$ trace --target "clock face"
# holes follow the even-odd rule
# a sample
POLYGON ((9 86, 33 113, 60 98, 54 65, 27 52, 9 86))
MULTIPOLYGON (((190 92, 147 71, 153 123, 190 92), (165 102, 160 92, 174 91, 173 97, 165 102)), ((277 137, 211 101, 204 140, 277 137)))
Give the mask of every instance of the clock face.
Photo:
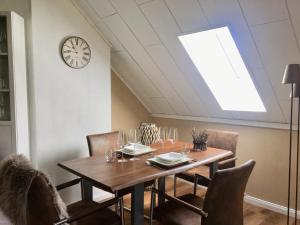
POLYGON ((68 37, 63 43, 61 50, 62 57, 65 63, 69 66, 77 69, 85 67, 89 62, 91 57, 91 51, 89 46, 85 40, 79 37, 68 37))

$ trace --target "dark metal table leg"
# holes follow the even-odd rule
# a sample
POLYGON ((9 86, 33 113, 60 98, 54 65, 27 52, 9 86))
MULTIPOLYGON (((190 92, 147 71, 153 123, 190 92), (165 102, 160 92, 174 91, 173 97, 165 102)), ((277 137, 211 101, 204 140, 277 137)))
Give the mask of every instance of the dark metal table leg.
POLYGON ((210 178, 212 178, 215 173, 218 169, 218 163, 216 162, 214 162, 210 164, 210 176, 209 174, 210 178))
POLYGON ((85 200, 93 200, 93 194, 92 185, 89 181, 82 179, 81 189, 82 195, 82 199, 85 200))
POLYGON ((158 193, 159 191, 158 200, 158 205, 159 205, 165 202, 165 198, 161 195, 160 194, 160 193, 164 194, 165 192, 165 177, 162 177, 158 179, 158 193))
POLYGON ((144 183, 140 183, 142 184, 138 184, 132 187, 131 198, 131 224, 134 225, 143 225, 144 223, 144 183))

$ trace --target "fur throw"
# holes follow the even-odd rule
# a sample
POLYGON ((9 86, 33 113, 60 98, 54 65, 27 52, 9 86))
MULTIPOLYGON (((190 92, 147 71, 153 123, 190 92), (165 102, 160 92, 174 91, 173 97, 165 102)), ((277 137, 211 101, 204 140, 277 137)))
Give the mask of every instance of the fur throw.
POLYGON ((27 206, 27 195, 31 185, 32 181, 38 176, 42 176, 47 182, 49 186, 49 192, 50 190, 53 197, 53 202, 57 210, 58 214, 60 218, 67 218, 68 216, 65 205, 58 194, 55 188, 45 174, 32 168, 30 163, 25 156, 21 155, 12 155, 0 162, 0 208, 3 212, 11 221, 15 225, 28 225, 26 216, 27 206))

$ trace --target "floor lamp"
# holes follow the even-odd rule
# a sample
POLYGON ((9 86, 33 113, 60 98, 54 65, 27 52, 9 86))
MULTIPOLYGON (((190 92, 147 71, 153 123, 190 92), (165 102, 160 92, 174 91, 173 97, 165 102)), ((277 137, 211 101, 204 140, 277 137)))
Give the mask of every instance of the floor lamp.
MULTIPOLYGON (((288 180, 288 199, 287 220, 287 225, 289 225, 290 209, 291 202, 290 204, 291 182, 291 167, 292 145, 292 138, 293 116, 293 103, 294 98, 299 98, 300 94, 300 65, 298 64, 288 64, 285 69, 285 70, 282 82, 284 84, 291 84, 291 99, 290 120, 290 126, 289 133, 290 131, 289 144, 289 159, 288 180)), ((298 204, 297 200, 298 196, 298 183, 299 161, 299 113, 300 105, 298 100, 298 111, 297 116, 298 114, 297 129, 297 150, 296 171, 296 191, 295 212, 295 225, 297 224, 297 212, 298 204)))
MULTIPOLYGON (((294 98, 298 98, 298 102, 297 119, 297 151, 296 158, 296 186, 295 203, 295 225, 297 225, 297 218, 298 200, 298 187, 299 163, 299 128, 300 110, 300 101, 299 103, 300 97, 300 85, 299 83, 295 83, 294 85, 293 96, 294 98)), ((299 71, 300 73, 300 68, 299 71)))

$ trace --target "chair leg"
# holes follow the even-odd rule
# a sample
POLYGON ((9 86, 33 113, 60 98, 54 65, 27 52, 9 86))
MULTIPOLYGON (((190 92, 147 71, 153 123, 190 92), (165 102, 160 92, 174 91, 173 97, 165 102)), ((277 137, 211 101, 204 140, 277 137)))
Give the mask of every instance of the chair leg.
POLYGON ((177 177, 175 173, 174 178, 174 188, 173 186, 174 190, 174 196, 175 198, 177 193, 175 192, 177 192, 176 188, 177 184, 177 177))
POLYGON ((198 179, 198 178, 195 174, 194 185, 194 195, 198 194, 197 193, 198 179))
MULTIPOLYGON (((115 205, 115 213, 120 216, 120 213, 119 209, 121 209, 120 205, 120 201, 118 201, 115 205)), ((116 191, 115 196, 116 199, 118 197, 118 193, 116 191)))
POLYGON ((120 198, 119 202, 120 206, 120 212, 121 224, 124 225, 125 225, 124 214, 124 202, 123 198, 124 197, 120 198))
POLYGON ((155 204, 155 196, 156 198, 155 193, 152 189, 151 194, 151 198, 150 213, 150 225, 154 224, 153 223, 153 215, 155 204))

